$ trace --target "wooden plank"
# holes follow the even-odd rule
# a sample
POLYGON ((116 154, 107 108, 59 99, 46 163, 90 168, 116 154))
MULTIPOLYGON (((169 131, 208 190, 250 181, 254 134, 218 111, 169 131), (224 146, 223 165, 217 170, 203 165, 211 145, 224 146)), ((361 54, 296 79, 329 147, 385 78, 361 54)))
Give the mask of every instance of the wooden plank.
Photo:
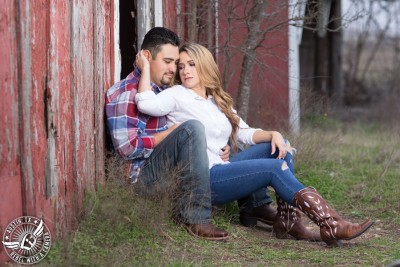
POLYGON ((52 220, 52 211, 50 207, 51 202, 42 197, 46 192, 45 171, 46 146, 46 138, 47 132, 45 119, 43 114, 45 114, 45 94, 47 79, 47 47, 48 43, 47 20, 47 2, 44 0, 37 1, 18 1, 18 8, 19 8, 17 20, 20 24, 20 38, 19 40, 20 60, 18 68, 19 74, 18 80, 21 81, 19 85, 20 100, 20 123, 21 161, 23 192, 23 208, 24 214, 40 217, 47 219, 52 220))
POLYGON ((74 188, 68 188, 65 190, 73 190, 74 194, 74 210, 79 211, 85 189, 94 189, 94 176, 95 160, 94 137, 94 113, 93 115, 94 105, 93 100, 94 84, 93 80, 94 66, 93 53, 94 49, 93 26, 93 2, 89 1, 73 1, 72 7, 71 26, 71 58, 73 78, 72 89, 72 98, 73 130, 74 180, 74 188))
POLYGON ((46 180, 50 184, 46 193, 46 197, 51 199, 54 216, 54 226, 57 237, 61 237, 65 234, 66 230, 71 229, 75 218, 72 204, 73 200, 73 186, 74 182, 73 161, 73 129, 71 87, 71 78, 73 74, 71 70, 70 56, 71 50, 70 45, 70 23, 71 5, 67 1, 50 1, 48 10, 49 24, 49 41, 47 73, 48 79, 46 96, 47 114, 47 126, 48 130, 47 141, 47 151, 46 180))
POLYGON ((111 87, 113 74, 110 67, 114 65, 111 60, 113 57, 111 43, 113 39, 112 33, 113 23, 114 23, 111 11, 113 6, 112 0, 96 0, 94 15, 94 64, 96 67, 93 78, 94 86, 94 129, 95 167, 94 165, 96 184, 104 185, 104 159, 105 137, 105 128, 104 111, 105 93, 108 88, 111 87))
MULTIPOLYGON (((0 40, 3 40, 0 44, 0 57, 2 61, 0 65, 0 79, 1 85, 0 89, 2 97, 0 99, 0 124, 6 127, 0 133, 0 230, 1 239, 5 228, 14 219, 22 215, 21 181, 20 164, 20 145, 18 132, 19 124, 18 99, 18 86, 17 79, 18 71, 16 59, 17 57, 17 42, 15 16, 16 11, 13 0, 6 0, 0 6, 0 40)), ((1 245, 0 252, 0 263, 4 262, 9 259, 1 245)))
MULTIPOLYGON (((21 176, 19 136, 18 134, 19 128, 18 94, 17 69, 17 31, 15 21, 15 7, 13 1, 5 1, 0 7, 0 40, 3 40, 0 44, 0 57, 2 61, 0 65, 1 98, 0 99, 0 124, 4 126, 0 134, 0 236, 3 237, 2 232, 12 220, 22 215, 21 176)), ((0 263, 7 257, 2 248, 0 250, 0 263)))

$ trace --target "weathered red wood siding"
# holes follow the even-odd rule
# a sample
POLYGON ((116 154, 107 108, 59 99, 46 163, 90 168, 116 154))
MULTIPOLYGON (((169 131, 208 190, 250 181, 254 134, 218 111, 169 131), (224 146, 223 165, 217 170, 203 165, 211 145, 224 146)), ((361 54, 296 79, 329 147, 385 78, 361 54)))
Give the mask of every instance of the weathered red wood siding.
MULTIPOLYGON (((1 43, 0 56, 1 60, 0 69, 0 79, 1 83, 0 92, 0 124, 3 128, 0 132, 0 235, 2 240, 3 232, 10 219, 20 216, 22 212, 21 183, 21 168, 20 153, 21 145, 19 141, 19 111, 18 107, 19 97, 18 91, 17 64, 17 50, 15 44, 16 39, 15 10, 13 1, 4 1, 0 7, 0 37, 1 43)), ((2 246, 0 246, 0 263, 7 259, 2 246)))
POLYGON ((177 26, 177 22, 176 5, 176 1, 178 0, 163 0, 163 14, 164 12, 163 19, 163 26, 175 31, 176 33, 177 26))
MULTIPOLYGON (((20 1, 5 0, 0 7, 0 51, 1 55, 0 74, 1 87, 0 122, 3 127, 0 136, 0 229, 1 234, 8 223, 16 217, 23 215, 43 217, 54 235, 61 236, 72 228, 81 211, 82 199, 86 189, 94 189, 96 185, 104 182, 104 92, 112 83, 112 50, 113 0, 77 1, 48 0, 20 1)), ((8 259, 2 250, 0 256, 0 263, 8 259)))
MULTIPOLYGON (((288 56, 289 50, 288 25, 282 22, 288 21, 288 1, 269 1, 266 13, 275 14, 263 25, 263 29, 282 23, 284 25, 268 33, 261 46, 257 51, 257 62, 254 66, 249 113, 247 122, 252 126, 281 130, 288 129, 289 113, 289 95, 288 56)), ((243 19, 245 10, 250 8, 251 1, 241 3, 229 0, 218 0, 218 36, 213 38, 218 40, 217 49, 218 63, 222 73, 225 69, 226 62, 230 61, 230 65, 227 71, 230 75, 228 88, 224 88, 235 98, 238 92, 239 80, 243 54, 240 49, 247 37, 247 29, 243 19), (233 16, 229 9, 234 5, 237 17, 233 16), (228 49, 228 54, 224 54, 224 49, 228 49), (231 30, 230 41, 228 34, 231 30)), ((177 32, 184 41, 188 38, 188 19, 191 15, 188 9, 188 1, 178 0, 164 0, 164 26, 177 32), (176 6, 180 2, 181 13, 177 15, 176 6), (180 20, 181 25, 177 25, 180 20)), ((205 45, 208 26, 199 30, 200 37, 198 41, 205 45)), ((214 24, 212 28, 215 32, 215 21, 207 21, 206 12, 203 12, 203 22, 214 24)))
MULTIPOLYGON (((247 121, 251 126, 280 130, 288 128, 289 110, 289 100, 288 57, 289 48, 288 27, 285 23, 282 27, 268 32, 257 51, 253 75, 251 90, 249 110, 247 121)), ((247 27, 242 19, 235 19, 227 7, 231 1, 227 0, 219 0, 219 31, 218 42, 219 50, 218 57, 221 70, 225 67, 224 65, 228 59, 224 53, 224 49, 228 49, 228 54, 231 62, 228 70, 231 74, 227 91, 236 97, 238 90, 241 66, 243 59, 243 53, 239 50, 244 44, 248 34, 247 27), (227 48, 226 43, 231 43, 227 48), (227 32, 230 31, 231 37, 227 32)), ((267 29, 279 24, 288 20, 288 6, 287 2, 277 1, 269 1, 265 11, 270 17, 263 22, 261 29, 267 29)), ((235 9, 235 15, 243 19, 245 9, 249 10, 250 6, 241 6, 237 5, 235 9)))

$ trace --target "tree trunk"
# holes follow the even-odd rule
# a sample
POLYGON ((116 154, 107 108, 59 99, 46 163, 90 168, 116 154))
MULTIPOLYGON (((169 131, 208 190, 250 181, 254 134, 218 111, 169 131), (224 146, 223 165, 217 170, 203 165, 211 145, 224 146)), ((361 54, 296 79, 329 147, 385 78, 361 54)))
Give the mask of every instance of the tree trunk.
MULTIPOLYGON (((237 101, 237 110, 240 117, 244 120, 246 120, 248 115, 250 98, 250 94, 252 83, 253 70, 254 64, 252 59, 252 55, 246 54, 245 55, 243 59, 242 68, 242 69, 240 77, 239 86, 239 91, 237 101)), ((255 50, 251 53, 255 55, 255 50)))
POLYGON ((246 121, 249 109, 250 94, 251 92, 253 74, 254 66, 254 60, 256 56, 256 49, 258 45, 259 41, 260 33, 260 28, 263 17, 268 1, 266 0, 257 0, 254 4, 249 13, 248 33, 248 37, 243 47, 244 53, 238 91, 237 106, 237 110, 240 117, 246 121))

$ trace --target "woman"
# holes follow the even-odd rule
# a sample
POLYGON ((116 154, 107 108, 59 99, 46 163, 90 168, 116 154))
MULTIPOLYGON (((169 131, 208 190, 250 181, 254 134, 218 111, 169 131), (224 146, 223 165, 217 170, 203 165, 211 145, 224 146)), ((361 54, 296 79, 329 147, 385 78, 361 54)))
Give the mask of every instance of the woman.
MULTIPOLYGON (((139 92, 135 98, 139 110, 152 116, 168 115, 168 124, 173 125, 191 119, 199 120, 205 127, 209 161, 212 196, 212 204, 217 205, 227 203, 245 197, 256 191, 271 185, 277 194, 278 212, 274 224, 274 229, 278 236, 288 232, 299 224, 299 213, 294 211, 293 206, 298 208, 320 227, 320 234, 323 241, 332 246, 340 246, 340 240, 347 240, 352 239, 362 234, 372 226, 373 221, 367 220, 360 224, 353 224, 342 219, 326 202, 313 187, 305 187, 297 180, 284 158, 291 148, 287 147, 281 134, 277 132, 251 128, 233 111, 233 100, 222 88, 219 70, 210 52, 201 45, 191 43, 183 46, 180 50, 180 57, 178 65, 179 76, 176 81, 182 85, 176 85, 156 95, 149 88, 149 71, 148 62, 142 52, 138 56, 138 62, 142 67, 142 78, 140 82, 139 92), (250 159, 225 162, 219 157, 220 149, 226 145, 230 138, 234 148, 238 141, 250 145, 262 144, 267 142, 271 142, 273 154, 278 148, 279 154, 277 159, 254 157, 250 159)), ((240 153, 249 153, 245 151, 240 153)))

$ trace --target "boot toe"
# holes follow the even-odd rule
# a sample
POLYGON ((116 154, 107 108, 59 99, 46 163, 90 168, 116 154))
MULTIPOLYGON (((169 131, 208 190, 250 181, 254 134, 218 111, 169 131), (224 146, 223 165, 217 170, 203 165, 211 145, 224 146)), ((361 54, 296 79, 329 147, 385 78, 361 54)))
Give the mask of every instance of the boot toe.
POLYGON ((227 239, 229 234, 225 231, 216 227, 213 224, 209 223, 207 224, 194 224, 186 225, 186 227, 189 233, 193 236, 213 241, 222 241, 227 239))
POLYGON ((354 234, 353 236, 346 239, 344 240, 349 240, 357 237, 365 233, 365 232, 376 222, 369 219, 358 225, 359 230, 355 233, 354 234))

